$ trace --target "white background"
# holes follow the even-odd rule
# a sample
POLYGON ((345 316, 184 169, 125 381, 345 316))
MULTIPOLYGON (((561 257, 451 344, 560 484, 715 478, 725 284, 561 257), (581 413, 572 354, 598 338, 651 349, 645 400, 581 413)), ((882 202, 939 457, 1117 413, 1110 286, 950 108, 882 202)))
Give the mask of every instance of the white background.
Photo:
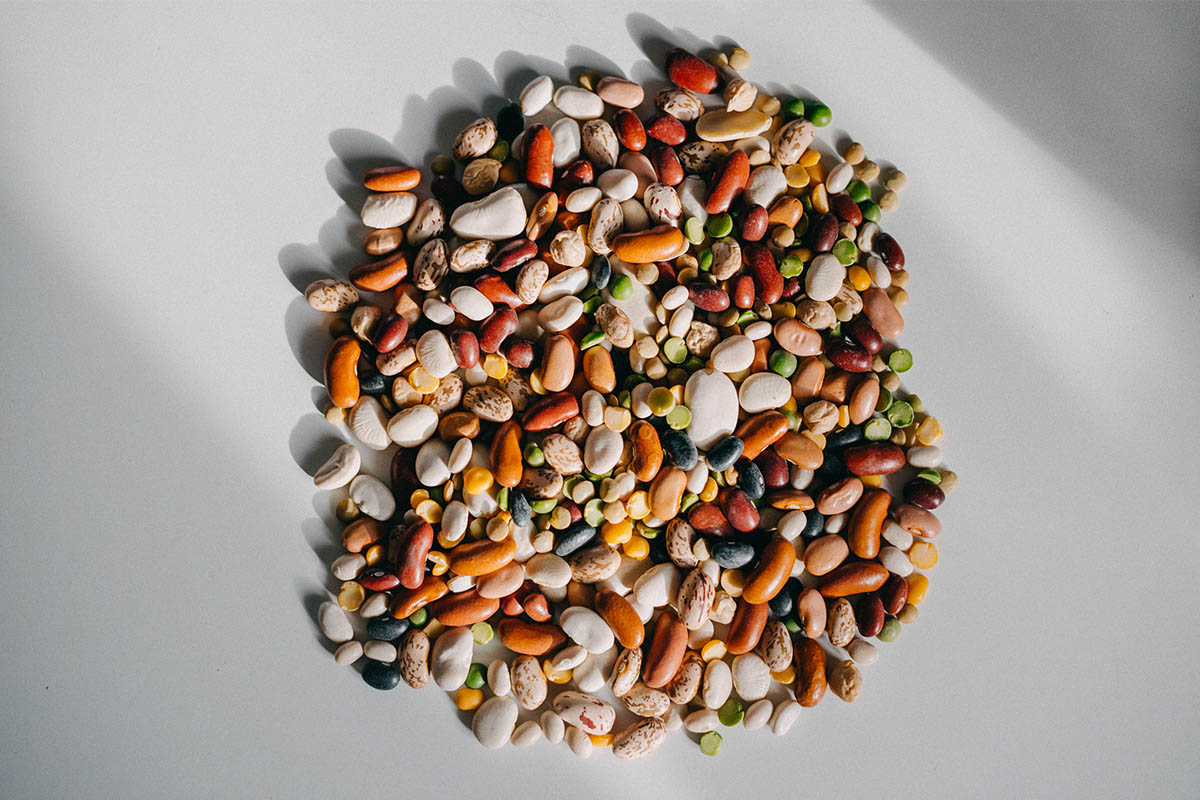
POLYGON ((0 575, 0 797, 730 797, 1194 797, 1200 795, 1196 514, 1198 315, 1198 6, 957 6, 661 5, 641 15, 612 2, 513 6, 6 6, 0 39, 0 336, 3 342, 0 575), (917 361, 906 381, 942 420, 961 487, 944 508, 940 561, 920 619, 867 670, 863 696, 851 707, 830 696, 784 739, 732 730, 715 761, 677 734, 655 758, 626 765, 606 756, 580 762, 564 746, 483 752, 441 691, 377 693, 331 659, 312 622, 335 539, 306 472, 328 452, 332 434, 313 403, 323 335, 295 287, 354 263, 353 174, 369 158, 423 160, 461 123, 555 62, 654 76, 640 46, 657 38, 698 46, 726 36, 752 51, 751 80, 806 88, 834 108, 833 134, 849 134, 912 178, 887 226, 906 248, 912 279, 905 338, 917 361))

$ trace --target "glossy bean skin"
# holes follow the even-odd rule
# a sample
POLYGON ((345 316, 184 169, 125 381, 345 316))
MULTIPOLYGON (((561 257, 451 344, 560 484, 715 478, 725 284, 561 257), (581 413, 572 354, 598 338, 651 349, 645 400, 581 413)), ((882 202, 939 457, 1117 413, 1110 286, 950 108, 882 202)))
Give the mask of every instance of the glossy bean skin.
POLYGON ((766 603, 750 603, 743 597, 738 599, 734 616, 730 624, 729 632, 726 639, 726 646, 729 653, 736 655, 752 651, 758 644, 768 619, 769 609, 766 603))
POLYGON ((797 641, 793 653, 796 675, 795 694, 797 700, 802 707, 815 707, 826 693, 826 656, 821 646, 815 639, 806 637, 797 641))
POLYGON ((764 548, 759 565, 750 576, 743 590, 743 597, 748 604, 764 604, 773 599, 786 585, 796 560, 795 549, 791 542, 781 539, 774 539, 764 548))
POLYGON ((324 368, 325 385, 332 404, 340 408, 352 408, 358 400, 360 391, 357 369, 358 361, 362 351, 358 341, 352 336, 342 336, 333 342, 326 356, 324 368))
POLYGON ((851 550, 858 557, 864 559, 873 559, 878 555, 881 538, 881 533, 892 499, 890 494, 882 488, 875 488, 864 492, 861 498, 855 506, 849 524, 848 542, 851 550))

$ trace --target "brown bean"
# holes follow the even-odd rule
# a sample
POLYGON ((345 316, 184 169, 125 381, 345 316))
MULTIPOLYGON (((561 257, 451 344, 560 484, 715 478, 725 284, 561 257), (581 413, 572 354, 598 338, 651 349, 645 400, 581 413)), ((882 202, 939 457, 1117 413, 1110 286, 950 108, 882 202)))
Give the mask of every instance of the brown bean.
POLYGON ((735 535, 735 531, 730 524, 719 507, 715 504, 702 502, 694 505, 689 509, 688 523, 698 532, 706 535, 722 537, 735 535))
POLYGON ((798 596, 796 602, 796 616, 805 636, 814 639, 820 636, 825 630, 827 619, 827 608, 825 600, 815 588, 805 588, 798 596))
POLYGON ((876 595, 872 594, 861 599, 857 606, 856 615, 859 631, 861 635, 868 638, 876 636, 882 629, 885 618, 885 611, 880 598, 876 595))
POLYGON ((887 614, 897 615, 907 602, 909 584, 904 578, 898 575, 891 575, 880 590, 879 594, 883 609, 887 614))
POLYGON ((797 700, 802 707, 814 707, 819 703, 826 691, 826 655, 820 644, 812 638, 802 638, 797 642, 793 652, 796 676, 795 694, 797 700))
POLYGON ((851 550, 858 558, 871 559, 877 557, 880 547, 881 533, 892 499, 890 494, 883 488, 873 488, 863 494, 855 507, 848 526, 848 542, 851 550))
POLYGON ((862 347, 843 340, 837 340, 828 343, 825 348, 826 357, 837 367, 850 373, 863 373, 871 371, 873 360, 871 355, 862 347))
POLYGON ((363 176, 363 186, 369 190, 381 192, 410 191, 420 183, 421 174, 418 169, 403 165, 384 166, 367 169, 363 176))
POLYGON ((851 423, 857 425, 869 420, 873 414, 880 395, 880 385, 878 377, 873 374, 869 374, 860 381, 852 392, 849 401, 849 415, 851 423))
POLYGON ((456 364, 461 368, 469 369, 479 363, 479 344, 475 334, 469 330, 455 329, 449 332, 449 341, 456 364))
POLYGON ((644 129, 645 136, 672 146, 680 144, 687 138, 687 132, 682 122, 670 115, 661 112, 654 115, 646 121, 644 129))
POLYGON ((382 354, 389 353, 398 348, 403 342, 408 331, 408 322, 401 316, 393 312, 383 317, 376 326, 372 337, 378 353, 382 354))
POLYGON ((492 257, 490 265, 497 273, 504 273, 520 266, 537 256, 538 252, 538 247, 536 243, 527 238, 519 238, 511 241, 498 248, 492 257))
POLYGON ((601 589, 596 592, 593 602, 594 609, 607 623, 622 646, 629 648, 639 648, 643 642, 645 633, 644 625, 637 613, 626 599, 608 589, 601 589))
POLYGON ((472 625, 487 619, 499 610, 500 603, 499 599, 481 597, 475 588, 466 591, 445 596, 436 601, 429 606, 429 615, 448 627, 472 625))
POLYGON ((787 418, 781 413, 774 411, 766 411, 747 418, 737 429, 735 435, 743 441, 742 457, 748 460, 754 460, 766 449, 779 440, 788 430, 787 418))
POLYGON ((940 521, 931 511, 912 504, 906 503, 898 507, 896 513, 897 522, 904 528, 919 536, 926 538, 934 538, 942 531, 940 521))
POLYGON ((855 378, 853 374, 835 368, 832 372, 827 374, 819 392, 820 399, 826 400, 835 404, 840 405, 846 402, 850 389, 850 385, 855 378))
POLYGON ((839 226, 837 218, 831 214, 818 214, 810 221, 807 233, 809 247, 816 253, 825 253, 831 250, 839 235, 839 226))
POLYGON ((747 242, 758 242, 765 236, 769 223, 769 216, 766 209, 760 205, 752 204, 745 209, 741 223, 741 238, 747 242))
POLYGON ((400 584, 409 589, 418 589, 425 578, 426 559, 433 543, 434 533, 432 526, 426 521, 418 521, 413 523, 402 533, 399 544, 398 573, 400 584))
POLYGON ((452 441, 459 438, 465 438, 472 439, 479 434, 481 427, 479 418, 469 411, 460 411, 448 414, 441 418, 438 424, 438 436, 446 441, 452 441))
POLYGON ((781 348, 795 355, 804 357, 817 356, 822 350, 822 338, 820 333, 796 319, 783 319, 774 325, 774 337, 781 348))
POLYGON ((687 474, 676 466, 669 466, 659 470, 648 490, 648 499, 651 510, 655 517, 664 521, 669 521, 678 515, 680 503, 687 484, 687 474))
POLYGON ((510 420, 503 423, 497 431, 490 447, 489 457, 491 469, 497 483, 501 486, 512 488, 520 484, 523 473, 521 442, 522 428, 516 421, 510 420))
POLYGON ((906 458, 904 450, 893 442, 873 442, 868 444, 851 447, 846 449, 843 456, 847 470, 855 475, 861 476, 890 474, 899 470, 905 466, 906 458))
POLYGON ((569 393, 558 393, 544 397, 533 404, 527 409, 522 419, 522 427, 528 432, 539 432, 549 430, 579 415, 579 406, 578 401, 574 395, 569 393))
POLYGON ((492 354, 498 352, 505 339, 516 331, 519 323, 516 312, 509 308, 498 308, 481 325, 479 339, 480 349, 485 353, 492 354))
POLYGON ((879 353, 883 347, 883 339, 865 314, 860 313, 843 325, 842 331, 866 350, 873 355, 879 353))
POLYGON ((382 259, 355 267, 350 270, 349 277, 353 285, 360 290, 380 292, 391 289, 402 281, 408 274, 408 263, 406 253, 401 250, 382 259))
POLYGON ((904 325, 903 318, 891 298, 886 291, 877 287, 871 287, 862 293, 864 312, 871 324, 883 337, 896 338, 903 332, 904 325))
POLYGON ((823 363, 817 356, 803 358, 792 378, 792 385, 793 395, 797 401, 809 400, 818 396, 821 391, 824 381, 826 371, 823 363))
POLYGON ((614 113, 612 123, 620 144, 628 150, 633 151, 640 151, 646 146, 646 130, 637 114, 628 109, 621 109, 614 113))
POLYGON ((874 238, 874 249, 891 271, 898 271, 903 269, 905 265, 904 253, 897 241, 889 234, 880 231, 874 238))
POLYGON ((796 558, 795 547, 791 542, 783 539, 774 539, 764 548, 757 567, 749 576, 744 587, 742 597, 751 604, 766 603, 776 596, 784 587, 791 574, 796 558))
POLYGON ((877 562, 857 562, 841 566, 825 577, 818 588, 823 597, 836 598, 876 591, 884 585, 890 574, 887 569, 877 562))
POLYGON ((728 309, 730 305, 730 296, 724 291, 714 285, 697 281, 688 285, 689 295, 690 300, 701 310, 712 312, 719 312, 728 309))
POLYGON ((788 430, 774 445, 776 452, 787 461, 804 469, 814 470, 820 467, 824 460, 824 454, 822 450, 811 438, 788 430))
POLYGON ((681 183, 684 178, 684 171, 673 147, 661 143, 650 149, 650 157, 661 183, 674 187, 681 183))
POLYGON ((862 482, 859 478, 851 476, 843 479, 825 488, 818 496, 816 503, 817 511, 826 516, 839 514, 853 508, 863 494, 864 487, 862 482))
POLYGON ((372 518, 363 516, 352 522, 343 530, 342 537, 343 546, 349 553, 360 553, 372 545, 380 541, 383 535, 383 530, 381 524, 372 518))
POLYGON ((583 372, 590 386, 597 391, 606 394, 612 393, 616 387, 616 372, 610 352, 603 347, 595 346, 584 351, 583 360, 583 372))
POLYGON ((644 663, 643 672, 643 683, 652 688, 663 688, 677 672, 687 650, 688 631, 679 617, 673 610, 667 609, 661 613, 656 623, 644 663))
POLYGON ((819 577, 827 574, 844 562, 849 555, 850 550, 844 538, 839 534, 828 534, 818 537, 808 544, 804 552, 805 567, 809 574, 819 577))
POLYGON ((373 256, 382 256, 393 252, 404 243, 404 232, 402 228, 388 228, 384 229, 372 229, 363 240, 363 248, 366 253, 373 256))
POLYGON ((544 353, 541 376, 542 382, 546 389, 551 392, 563 391, 569 386, 574 376, 576 367, 576 349, 574 341, 569 336, 562 334, 554 334, 547 337, 544 342, 544 353))
POLYGON ((487 539, 459 544, 451 551, 449 560, 450 568, 454 573, 464 576, 477 576, 486 575, 510 563, 516 555, 516 545, 513 539, 509 538, 497 542, 487 539))
POLYGON ((736 609, 726 639, 726 645, 728 653, 736 655, 752 651, 758 644, 767 621, 770 607, 765 603, 749 603, 744 596, 738 599, 736 609))
POLYGON ((773 225, 782 225, 789 228, 795 228, 803 215, 804 210, 802 201, 797 197, 785 194, 773 202, 768 212, 768 224, 773 225))
POLYGON ((508 617, 497 624, 497 631, 502 644, 510 650, 523 655, 540 656, 552 651, 567 641, 565 633, 555 625, 546 623, 535 623, 508 617))
POLYGON ((784 279, 777 266, 774 257, 766 247, 753 242, 748 242, 742 247, 743 257, 748 269, 753 277, 755 289, 759 299, 768 304, 773 304, 779 302, 783 291, 784 279))

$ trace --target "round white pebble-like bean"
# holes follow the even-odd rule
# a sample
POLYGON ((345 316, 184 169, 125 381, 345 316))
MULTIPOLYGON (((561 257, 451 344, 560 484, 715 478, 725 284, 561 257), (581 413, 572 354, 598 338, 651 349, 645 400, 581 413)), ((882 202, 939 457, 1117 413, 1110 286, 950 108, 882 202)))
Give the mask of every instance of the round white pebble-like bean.
POLYGON ((370 595, 358 609, 359 616, 365 619, 369 619, 379 617, 386 613, 389 607, 391 600, 390 595, 385 592, 378 592, 370 595))
POLYGON ((780 519, 777 528, 777 532, 780 537, 789 541, 794 541, 799 538, 807 523, 806 512, 799 510, 795 510, 787 513, 780 519))
POLYGON ((694 711, 688 714, 684 719, 683 724, 686 730, 693 733, 703 733, 716 730, 720 723, 717 711, 706 708, 694 711))
POLYGON ((800 716, 801 707, 796 701, 788 699, 780 703, 775 709, 770 721, 772 733, 778 736, 785 735, 800 716))
POLYGON ((913 572, 913 565, 904 551, 889 545, 880 550, 878 556, 879 562, 890 572, 901 577, 905 577, 913 572))
POLYGON ((763 698, 754 703, 747 709, 743 718, 743 725, 746 730, 756 730, 766 725, 769 721, 774 711, 774 707, 772 701, 767 698, 763 698))
POLYGON ((364 655, 371 660, 386 663, 391 663, 395 661, 397 656, 397 652, 396 647, 392 643, 383 641, 372 640, 366 642, 363 646, 364 655))
POLYGON ((338 579, 342 581, 352 580, 357 577, 366 566, 366 561, 365 557, 359 554, 347 553, 336 559, 331 566, 331 574, 338 579))
POLYGON ((871 643, 861 638, 855 638, 846 648, 852 660, 857 664, 861 666, 868 666, 875 663, 878 659, 878 649, 871 643))
POLYGON ((543 734, 537 721, 533 720, 527 720, 516 727, 511 737, 511 743, 517 747, 527 747, 535 743, 542 738, 543 734))
POLYGON ((602 191, 596 186, 585 186, 573 191, 566 197, 565 204, 567 210, 573 213, 582 213, 590 211, 602 198, 602 191))
POLYGON ((545 710, 539 718, 539 724, 546 740, 553 744, 561 742, 565 733, 565 723, 559 715, 551 710, 545 710))

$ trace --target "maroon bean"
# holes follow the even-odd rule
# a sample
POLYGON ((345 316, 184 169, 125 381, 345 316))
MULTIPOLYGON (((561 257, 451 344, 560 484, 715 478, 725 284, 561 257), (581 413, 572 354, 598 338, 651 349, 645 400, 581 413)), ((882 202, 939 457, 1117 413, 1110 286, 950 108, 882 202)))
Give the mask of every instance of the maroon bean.
POLYGON ((838 194, 829 198, 831 211, 840 219, 853 225, 857 226, 862 223, 863 218, 860 207, 848 195, 842 194, 838 194))
POLYGON ((534 352, 533 344, 528 340, 517 337, 510 337, 501 349, 508 364, 518 368, 528 368, 533 364, 534 352))
POLYGON ((366 589, 372 591, 388 591, 400 585, 400 581, 397 576, 382 568, 375 567, 366 569, 356 580, 366 589))
POLYGON ((645 122, 645 132, 648 137, 672 146, 683 143, 687 135, 686 129, 681 121, 660 111, 645 122))
POLYGON ((885 612, 892 615, 898 614, 907 602, 908 590, 908 582, 902 577, 893 573, 878 592, 885 612))
POLYGON ((759 526, 760 517, 756 508, 747 493, 740 489, 733 489, 723 492, 720 501, 720 506, 725 518, 735 530, 745 533, 755 530, 759 526))
POLYGON ((753 279, 748 275, 741 275, 732 279, 732 284, 731 288, 734 306, 740 309, 749 309, 754 306, 755 294, 755 287, 753 279))
POLYGON ((484 353, 497 353, 506 338, 516 331, 519 323, 516 312, 510 308, 502 308, 494 311, 483 323, 479 342, 480 348, 484 353))
POLYGON ((707 535, 718 536, 733 536, 735 531, 720 508, 713 503, 703 502, 694 505, 689 511, 688 521, 697 532, 707 535))
POLYGON ((920 477, 911 481, 904 486, 903 491, 906 500, 915 505, 928 510, 933 510, 939 507, 945 500, 945 495, 942 489, 937 485, 920 477))
POLYGON ((555 185, 555 191, 560 195, 560 203, 564 202, 567 195, 578 188, 591 185, 594 181, 594 169, 591 163, 584 159, 579 159, 567 166, 563 173, 555 185))
POLYGON ((470 330, 454 329, 449 334, 449 338, 453 355, 458 366, 465 369, 470 369, 479 363, 479 343, 475 334, 470 330))
POLYGON ((885 610, 882 602, 876 594, 871 594, 864 597, 859 601, 856 616, 860 634, 868 638, 876 636, 882 629, 885 618, 885 610))
POLYGON ((842 456, 846 467, 853 475, 886 475, 897 471, 905 466, 906 458, 904 450, 893 442, 873 442, 869 444, 847 448, 842 456))
POLYGON ((769 222, 769 214, 763 206, 754 203, 746 209, 741 224, 741 238, 746 242, 756 242, 761 240, 766 234, 769 222))
POLYGON ((874 355, 880 352, 883 346, 883 338, 874 328, 865 314, 860 313, 842 326, 842 331, 870 354, 874 355))
POLYGON ((783 291, 784 278, 778 269, 774 258, 768 249, 760 244, 754 243, 746 243, 742 250, 744 260, 754 281, 754 285, 758 298, 769 305, 779 302, 783 291))
POLYGON ((713 285, 697 281, 692 283, 688 286, 690 299, 701 310, 713 312, 719 312, 728 309, 730 305, 730 298, 726 292, 713 285))
POLYGON ((783 292, 780 299, 789 300, 799 295, 802 289, 802 284, 798 276, 785 278, 783 292))
POLYGON ((519 238, 511 241, 498 248, 491 260, 490 266, 494 271, 502 273, 511 270, 527 262, 536 256, 538 252, 537 244, 526 238, 519 238))
POLYGON ((389 313, 380 320, 375 329, 373 337, 377 351, 382 354, 391 352, 399 347, 403 342, 408 331, 408 323, 401 315, 394 313, 389 313))
POLYGON ((825 354, 834 365, 848 372, 860 373, 872 371, 872 356, 864 347, 842 340, 836 340, 827 344, 825 354))
POLYGON ((822 214, 817 216, 810 222, 807 235, 810 248, 817 253, 829 252, 839 237, 839 226, 837 218, 831 214, 822 214))
POLYGON ((659 277, 655 285, 656 292, 660 297, 663 295, 677 284, 677 274, 674 265, 669 262, 661 261, 655 263, 659 271, 659 277))
POLYGON ((768 447, 753 461, 763 474, 765 487, 773 489, 782 488, 788 484, 790 478, 787 462, 775 452, 774 448, 768 447))
POLYGON ((880 232, 875 236, 873 245, 874 249, 890 270, 895 271, 903 269, 905 264, 905 259, 903 251, 900 246, 890 234, 880 232))
POLYGON ((669 186, 676 186, 684 180, 684 171, 673 147, 661 143, 654 146, 650 152, 650 158, 658 176, 659 181, 669 186))

